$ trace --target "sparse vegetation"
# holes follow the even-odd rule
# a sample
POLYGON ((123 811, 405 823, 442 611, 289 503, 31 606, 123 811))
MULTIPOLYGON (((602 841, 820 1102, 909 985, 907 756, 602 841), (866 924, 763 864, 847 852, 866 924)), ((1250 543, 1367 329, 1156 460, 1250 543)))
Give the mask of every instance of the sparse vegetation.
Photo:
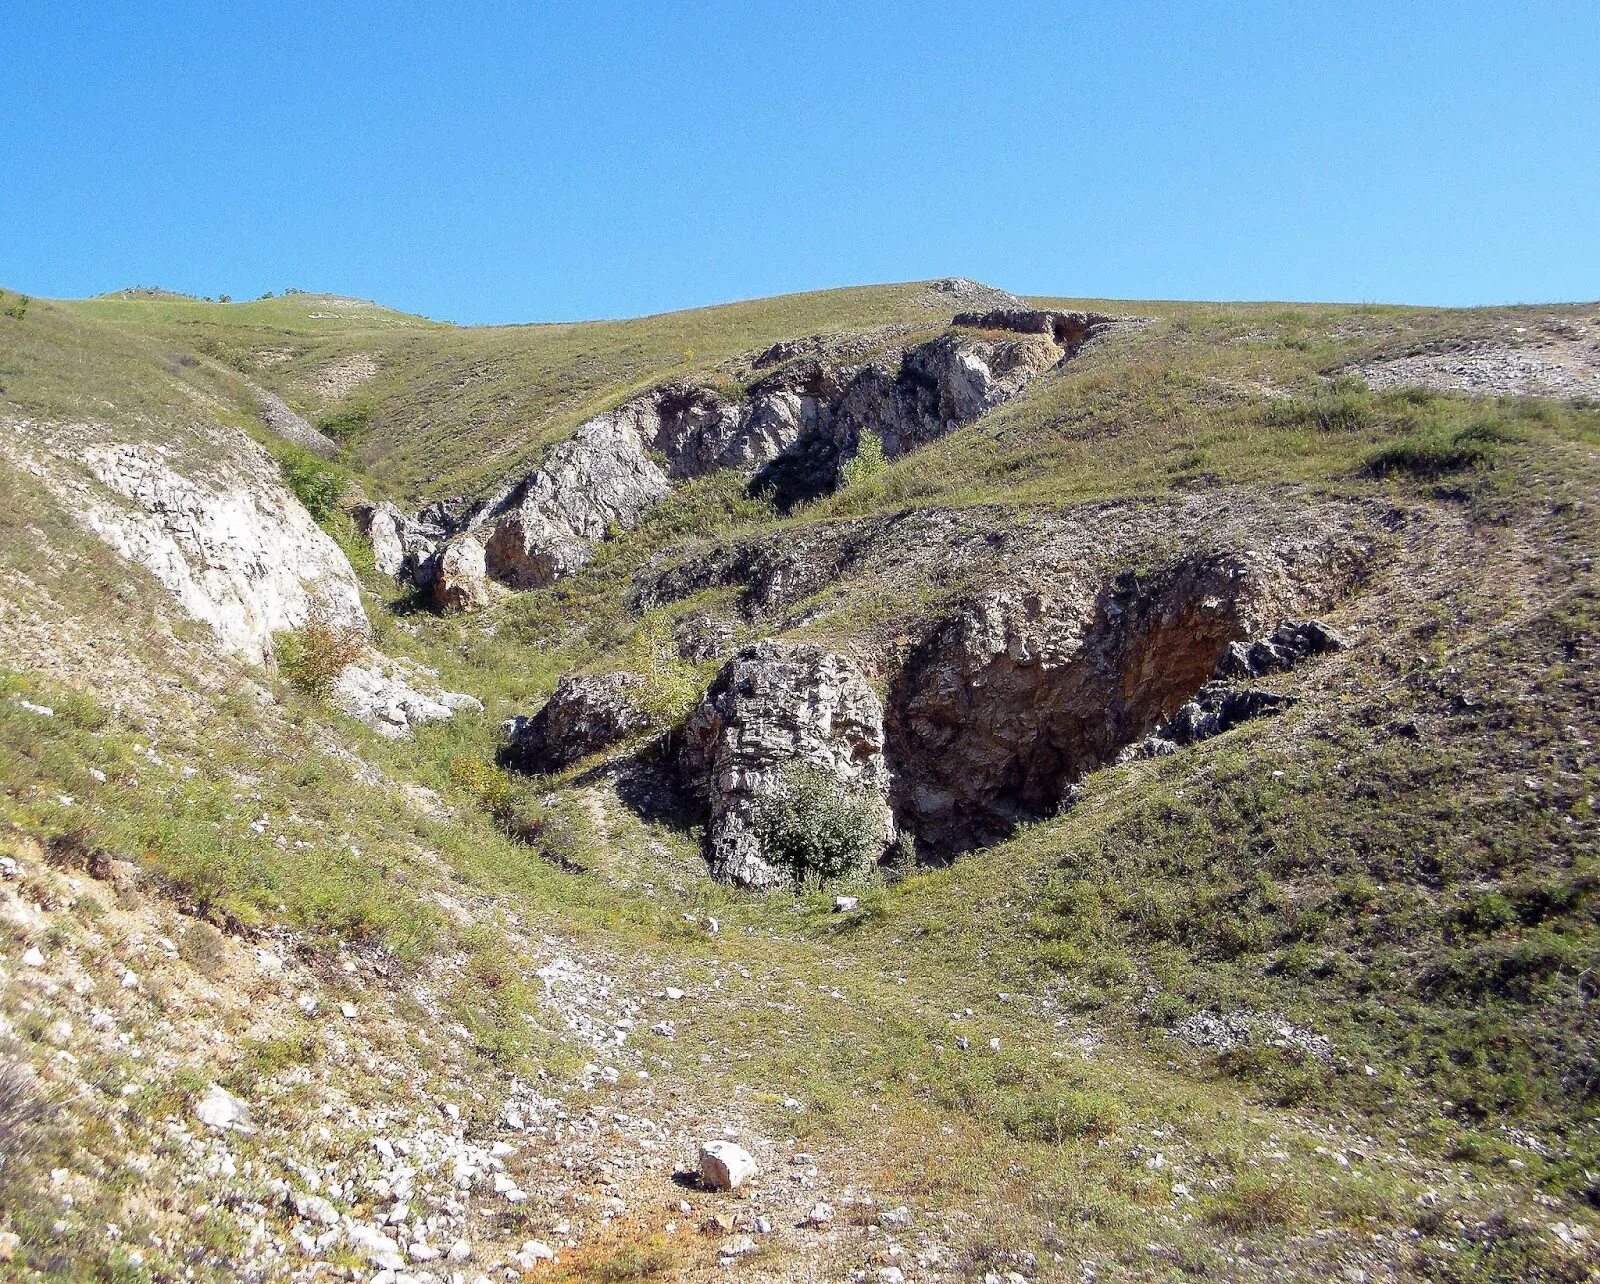
MULTIPOLYGON (((276 703, 231 668, 185 669, 205 639, 10 462, 0 461, 0 569, 40 617, 91 623, 103 650, 39 658, 65 675, 0 677, 0 842, 30 851, 22 891, 48 921, 47 957, 82 959, 95 1006, 143 1014, 129 1033, 184 1064, 161 1076, 113 1050, 100 1065, 82 1017, 67 1047, 112 1086, 74 1110, 70 1143, 47 1138, 29 1169, 70 1168, 81 1217, 51 1192, 6 1210, 43 1278, 117 1277, 137 1243, 153 1278, 205 1277, 251 1244, 251 1202, 277 1236, 289 1212, 252 1188, 197 1228, 166 1205, 163 1127, 185 1123, 213 1080, 260 1099, 265 1136, 217 1142, 277 1177, 283 1120, 316 1166, 372 1152, 318 1112, 331 1088, 441 1127, 438 1100, 461 1103, 468 1137, 498 1136, 502 1092, 524 1078, 578 1121, 718 1106, 752 1136, 801 1139, 829 1181, 873 1190, 875 1204, 839 1210, 842 1227, 905 1202, 919 1234, 951 1237, 974 1274, 1094 1259, 1105 1276, 1227 1275, 1243 1256, 1288 1279, 1346 1267, 1431 1279, 1581 1278, 1587 1250, 1550 1229, 1594 1226, 1596 917, 1594 711, 1596 407, 1369 389, 1338 371, 1466 329, 1525 323, 1524 311, 1116 304, 1157 324, 1090 349, 984 420, 901 459, 864 461, 839 492, 781 518, 731 474, 689 484, 570 579, 467 618, 418 614, 373 578, 366 606, 387 649, 438 669, 442 686, 480 695, 488 709, 389 743, 319 706, 341 647, 280 638, 276 703), (681 660, 672 633, 691 610, 727 615, 745 635, 789 626, 885 665, 974 585, 954 568, 858 584, 846 573, 782 615, 758 616, 728 587, 639 616, 629 595, 642 568, 749 536, 925 506, 994 508, 1012 525, 1078 500, 1230 505, 1261 488, 1286 507, 1313 493, 1381 507, 1398 532, 1448 533, 1415 573, 1384 544, 1345 613, 1358 644, 1328 666, 1272 679, 1299 701, 1290 713, 1164 758, 1091 773, 1073 807, 949 868, 860 878, 858 908, 835 914, 832 885, 877 857, 876 811, 824 773, 785 779, 762 811, 762 841, 794 876, 800 895, 754 899, 705 882, 697 835, 649 754, 586 763, 534 783, 492 766, 500 719, 531 709, 572 668, 642 672, 660 726, 677 723, 716 669, 681 660), (579 1043, 535 971, 562 953, 642 996, 626 1045, 579 1043), (192 1003, 196 976, 261 1008, 227 1029, 226 1054, 156 1039, 192 1003), (256 965, 256 950, 279 952, 322 1006, 312 1019, 256 965), (1193 1038, 1189 1018, 1245 1015, 1256 1034, 1225 1047, 1193 1038), (147 1232, 196 1250, 174 1263, 147 1232), (331 1015, 348 993, 360 1017, 331 1015)), ((322 424, 349 452, 336 463, 289 456, 284 478, 356 556, 339 504, 347 479, 397 501, 485 488, 593 413, 667 374, 735 380, 734 358, 775 339, 890 323, 928 326, 923 293, 911 286, 807 296, 614 324, 463 330, 303 294, 222 307, 166 294, 32 305, 10 320, 0 371, 9 413, 70 421, 103 415, 108 439, 157 440, 196 412, 256 432, 245 376, 293 400, 328 363, 375 352, 380 373, 322 424)), ((543 1270, 630 1280, 709 1270, 723 1237, 621 1222, 680 1214, 664 1148, 615 1231, 543 1270)), ((32 1063, 64 1074, 43 991, 18 977, 23 938, 4 928, 9 1016, 32 1063)), ((512 1251, 530 1232, 496 1200, 494 1233, 512 1251)), ((342 1270, 366 1265, 342 1247, 327 1255, 342 1270)))
POLYGON ((274 654, 279 671, 297 688, 313 696, 326 696, 338 676, 365 651, 367 644, 366 632, 357 625, 339 620, 324 602, 313 602, 306 624, 300 629, 279 634, 274 641, 274 654))

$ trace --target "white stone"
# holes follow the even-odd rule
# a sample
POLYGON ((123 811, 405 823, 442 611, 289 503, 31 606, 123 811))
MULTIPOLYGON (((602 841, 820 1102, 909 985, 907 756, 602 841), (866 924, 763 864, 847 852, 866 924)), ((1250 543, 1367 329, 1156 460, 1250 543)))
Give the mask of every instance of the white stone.
POLYGON ((393 1238, 377 1228, 360 1223, 351 1225, 347 1233, 351 1246, 357 1253, 377 1267, 393 1270, 398 1269, 405 1264, 398 1244, 393 1238))
POLYGON ((711 1190, 734 1190, 756 1173, 757 1167, 753 1157, 742 1147, 730 1141, 715 1139, 701 1143, 699 1158, 699 1168, 702 1185, 711 1190))
POLYGON ((833 904, 833 912, 847 912, 855 910, 859 905, 859 897, 840 895, 835 897, 833 904))
POLYGON ((195 1108, 195 1114, 198 1120, 207 1127, 220 1131, 253 1132, 248 1105, 219 1085, 213 1084, 195 1108))
POLYGON ((35 968, 42 967, 45 961, 44 956, 37 947, 31 947, 22 954, 21 960, 23 965, 35 968))

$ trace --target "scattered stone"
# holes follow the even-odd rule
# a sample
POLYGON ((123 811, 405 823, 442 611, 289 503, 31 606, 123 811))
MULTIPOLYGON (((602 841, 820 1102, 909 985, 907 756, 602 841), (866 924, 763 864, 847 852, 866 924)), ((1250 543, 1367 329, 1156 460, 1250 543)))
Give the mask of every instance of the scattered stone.
POLYGON ((35 968, 43 967, 45 962, 44 954, 36 947, 29 947, 21 957, 21 961, 24 966, 35 968))
POLYGON ((752 1156, 742 1147, 730 1141, 715 1139, 702 1142, 699 1154, 699 1173, 702 1186, 710 1190, 735 1190, 758 1171, 752 1156))
POLYGON ((554 1260, 556 1255, 553 1249, 542 1241, 536 1240, 528 1240, 523 1243, 519 1252, 512 1260, 523 1270, 532 1270, 542 1262, 554 1260))
POLYGON ((195 1108, 195 1116, 204 1125, 215 1130, 248 1133, 254 1132, 248 1105, 219 1085, 213 1084, 195 1108))
POLYGON ((859 898, 854 896, 840 895, 835 897, 833 904, 833 911, 837 913, 851 912, 859 907, 859 898))

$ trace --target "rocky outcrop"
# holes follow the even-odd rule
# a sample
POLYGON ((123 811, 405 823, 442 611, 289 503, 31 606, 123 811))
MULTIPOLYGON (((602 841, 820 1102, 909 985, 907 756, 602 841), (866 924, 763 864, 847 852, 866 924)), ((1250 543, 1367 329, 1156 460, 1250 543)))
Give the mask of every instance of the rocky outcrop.
POLYGON ((584 425, 573 439, 554 448, 541 466, 502 505, 501 515, 489 526, 485 542, 488 574, 513 588, 541 588, 585 563, 593 545, 613 528, 630 528, 647 507, 665 497, 671 489, 664 472, 647 454, 647 444, 637 428, 645 413, 640 404, 630 404, 584 425))
POLYGON ((893 824, 887 803, 889 773, 884 754, 883 707, 878 697, 849 659, 812 645, 769 641, 744 648, 726 664, 684 727, 680 770, 709 806, 708 855, 712 876, 739 885, 762 888, 778 885, 784 875, 767 859, 755 828, 759 795, 776 787, 785 768, 800 763, 827 773, 843 787, 885 799, 880 812, 884 845, 893 837, 893 824))
POLYGON ((1020 307, 1023 301, 1011 293, 968 278, 952 277, 929 281, 927 288, 932 295, 941 296, 941 304, 946 300, 981 307, 1020 307))
POLYGON ((985 331, 1005 331, 1049 337, 1054 344, 1070 353, 1076 352, 1087 340, 1113 322, 1110 318, 1098 314, 1075 311, 1070 312, 1004 307, 981 312, 960 313, 953 318, 952 326, 985 331))
POLYGON ((1345 649, 1349 645, 1340 635, 1318 620, 1298 621, 1283 621, 1270 636, 1248 643, 1233 643, 1225 650, 1217 669, 1218 676, 1224 678, 1249 679, 1290 670, 1307 658, 1345 649))
POLYGON ((470 695, 440 690, 433 680, 438 676, 435 671, 370 652, 365 658, 346 667, 334 681, 329 697, 338 708, 389 738, 402 738, 418 725, 451 719, 458 711, 482 712, 482 703, 470 695))
POLYGON ((1121 750, 1169 718, 1210 678, 1228 644, 1249 636, 1272 601, 1277 578, 1269 557, 1215 555, 1180 560, 1148 575, 1125 573, 1099 585, 1067 579, 1045 589, 992 592, 962 611, 911 655, 891 695, 887 743, 896 774, 895 804, 902 827, 916 835, 922 855, 939 859, 1002 840, 1021 822, 1054 813, 1067 787, 1083 773, 1115 760, 1121 750))
POLYGON ((315 428, 274 393, 255 387, 262 422, 274 435, 324 458, 330 458, 340 453, 338 444, 315 428))
POLYGON ((537 774, 558 771, 576 761, 610 747, 652 726, 652 717, 641 700, 645 687, 645 679, 631 672, 621 671, 612 673, 563 676, 547 703, 532 717, 519 716, 507 724, 507 741, 498 754, 500 763, 515 770, 537 774))
POLYGON ((445 532, 442 526, 406 516, 392 503, 384 501, 377 504, 361 504, 354 509, 352 514, 359 530, 372 546, 375 568, 382 574, 417 582, 430 565, 436 549, 445 532))
MULTIPOLYGON (((832 378, 843 389, 836 398, 821 399, 791 445, 755 476, 753 489, 770 491, 783 506, 836 489, 844 465, 856 452, 865 433, 879 437, 886 457, 895 458, 949 434, 1018 394, 1036 376, 1064 360, 1077 347, 1058 344, 1049 328, 1042 332, 1024 332, 1014 339, 995 339, 953 332, 906 350, 897 361, 879 361, 832 378)), ((1075 316, 1083 333, 1102 319, 1084 314, 1039 314, 1056 317, 1075 316)))
POLYGON ((1345 649, 1349 644, 1320 620, 1281 622, 1271 635, 1252 642, 1232 642, 1222 651, 1213 680, 1206 683, 1155 732, 1123 752, 1121 759, 1163 756, 1235 728, 1246 721, 1283 712, 1293 704, 1292 698, 1260 688, 1234 685, 1237 680, 1248 680, 1295 669, 1304 659, 1345 649))
POLYGON ((96 425, 25 425, 14 425, 14 441, 26 456, 40 455, 39 475, 71 513, 126 559, 147 569, 173 596, 185 613, 209 626, 221 648, 259 664, 271 654, 273 634, 305 625, 315 604, 330 624, 367 631, 355 575, 338 547, 282 484, 275 464, 260 447, 233 430, 214 430, 217 457, 203 464, 157 444, 117 444, 115 431, 96 425))
MULTIPOLYGON (((572 439, 552 449, 539 469, 475 509, 422 512, 408 525, 393 512, 374 513, 368 524, 380 562, 421 588, 434 581, 453 545, 434 555, 407 552, 447 533, 476 533, 484 554, 483 576, 514 589, 538 589, 571 574, 590 560, 597 542, 631 527, 677 483, 725 469, 756 470, 751 485, 785 504, 831 490, 865 434, 876 434, 890 458, 918 448, 968 423, 1020 392, 1037 375, 1069 356, 1105 318, 1086 314, 1008 310, 973 315, 991 330, 1009 330, 1016 338, 953 332, 864 366, 802 357, 753 382, 739 401, 712 388, 679 382, 654 389, 582 424, 572 439)), ((435 588, 435 600, 454 609, 474 609, 490 600, 485 593, 435 588)))
POLYGON ((431 599, 435 607, 442 611, 475 611, 486 607, 493 600, 494 590, 487 575, 485 546, 480 531, 469 531, 453 537, 430 563, 427 581, 431 599))

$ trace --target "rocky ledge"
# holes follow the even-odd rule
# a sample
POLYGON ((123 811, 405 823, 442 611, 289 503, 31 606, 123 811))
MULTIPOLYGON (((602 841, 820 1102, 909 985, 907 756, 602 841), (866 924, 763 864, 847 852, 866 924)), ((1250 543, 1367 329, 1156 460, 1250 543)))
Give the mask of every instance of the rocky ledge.
MULTIPOLYGON (((551 449, 541 466, 480 505, 448 512, 436 506, 410 518, 389 504, 365 507, 356 518, 372 543, 378 568, 424 592, 439 610, 475 610, 493 600, 492 582, 519 591, 549 585, 587 564, 598 542, 632 526, 679 483, 725 469, 751 472, 751 489, 771 493, 782 506, 832 490, 866 435, 877 436, 886 457, 894 458, 946 435, 1015 396, 1043 372, 1068 359, 1113 321, 1097 314, 1004 308, 955 316, 956 328, 929 341, 861 363, 805 355, 768 369, 737 398, 713 387, 677 382, 652 389, 582 424, 571 439, 551 449)), ((772 349, 760 359, 781 360, 784 349, 772 349)))

